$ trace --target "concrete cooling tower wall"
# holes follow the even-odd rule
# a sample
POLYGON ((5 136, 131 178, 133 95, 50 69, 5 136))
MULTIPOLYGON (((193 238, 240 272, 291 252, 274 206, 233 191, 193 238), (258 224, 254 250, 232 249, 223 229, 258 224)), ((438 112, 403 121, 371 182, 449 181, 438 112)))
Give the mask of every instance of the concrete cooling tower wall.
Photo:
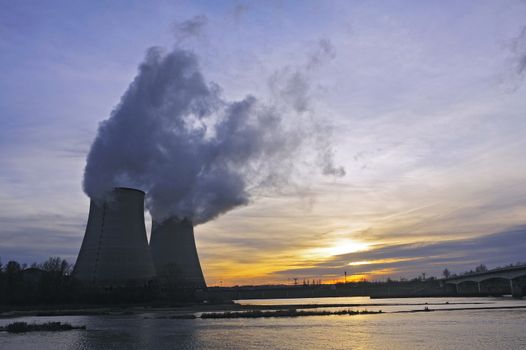
POLYGON ((157 222, 154 217, 150 242, 150 248, 158 276, 162 282, 170 284, 179 288, 200 289, 206 288, 206 283, 201 268, 195 243, 193 227, 192 222, 187 219, 170 218, 162 222, 157 222))
POLYGON ((111 196, 103 202, 91 201, 88 221, 85 234, 80 251, 73 273, 74 277, 80 280, 105 285, 118 285, 133 281, 139 283, 144 283, 155 278, 155 271, 148 245, 146 234, 144 218, 144 192, 128 188, 115 188, 111 196))

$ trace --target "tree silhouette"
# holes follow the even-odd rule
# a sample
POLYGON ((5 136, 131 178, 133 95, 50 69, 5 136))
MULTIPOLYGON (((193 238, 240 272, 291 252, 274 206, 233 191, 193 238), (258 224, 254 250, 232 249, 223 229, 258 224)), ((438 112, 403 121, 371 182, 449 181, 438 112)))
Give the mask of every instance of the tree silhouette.
POLYGON ((488 270, 486 266, 487 265, 482 264, 478 266, 477 266, 475 270, 475 272, 480 273, 489 271, 488 270))

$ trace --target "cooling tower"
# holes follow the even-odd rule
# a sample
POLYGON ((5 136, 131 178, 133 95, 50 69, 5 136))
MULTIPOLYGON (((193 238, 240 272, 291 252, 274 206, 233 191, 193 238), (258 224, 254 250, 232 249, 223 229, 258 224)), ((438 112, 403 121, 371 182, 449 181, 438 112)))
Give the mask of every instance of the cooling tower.
POLYGON ((104 201, 91 200, 88 221, 85 234, 73 274, 79 280, 101 285, 127 285, 132 282, 139 283, 144 283, 155 278, 155 271, 147 240, 144 219, 144 191, 128 188, 115 188, 110 196, 104 201))
POLYGON ((152 231, 150 242, 150 248, 158 276, 162 282, 167 283, 178 288, 193 289, 202 289, 206 288, 206 283, 201 268, 196 248, 192 222, 187 219, 172 218, 159 222, 153 218, 152 231))

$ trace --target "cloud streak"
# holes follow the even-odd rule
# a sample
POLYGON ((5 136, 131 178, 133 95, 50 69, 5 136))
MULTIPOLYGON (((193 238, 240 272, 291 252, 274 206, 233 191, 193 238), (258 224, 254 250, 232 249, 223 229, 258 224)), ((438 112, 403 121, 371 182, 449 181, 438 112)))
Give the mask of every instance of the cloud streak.
POLYGON ((491 267, 495 267, 524 260, 524 251, 526 247, 526 226, 519 226, 511 229, 483 236, 438 242, 417 242, 402 244, 382 245, 372 246, 371 250, 334 256, 312 266, 282 271, 275 273, 280 276, 341 276, 345 270, 350 275, 374 275, 381 278, 376 271, 383 270, 390 271, 390 277, 404 276, 409 277, 418 275, 422 272, 439 277, 442 270, 447 267, 450 271, 459 273, 472 269, 479 264, 483 263, 491 267))
POLYGON ((526 25, 521 30, 518 36, 513 40, 512 45, 512 50, 516 57, 516 71, 518 75, 523 76, 526 74, 526 25))
POLYGON ((208 22, 208 17, 204 15, 197 15, 192 18, 188 20, 181 22, 175 22, 173 25, 173 32, 177 43, 180 43, 189 39, 196 38, 201 38, 205 33, 205 29, 208 22))

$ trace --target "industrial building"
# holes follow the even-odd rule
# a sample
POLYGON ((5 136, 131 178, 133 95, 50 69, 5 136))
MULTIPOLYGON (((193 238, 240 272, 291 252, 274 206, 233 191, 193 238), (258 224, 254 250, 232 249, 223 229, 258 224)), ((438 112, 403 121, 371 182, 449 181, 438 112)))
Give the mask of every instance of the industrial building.
POLYGON ((145 193, 137 189, 125 188, 115 188, 109 196, 102 201, 91 200, 88 220, 85 234, 75 267, 72 275, 79 280, 96 285, 113 286, 145 285, 154 279, 156 275, 147 240, 144 217, 144 199, 145 193))
POLYGON ((150 247, 159 280, 162 284, 184 289, 197 290, 206 288, 206 284, 199 261, 194 236, 193 224, 188 218, 181 219, 173 217, 162 221, 158 221, 153 217, 152 231, 150 241, 150 247))

